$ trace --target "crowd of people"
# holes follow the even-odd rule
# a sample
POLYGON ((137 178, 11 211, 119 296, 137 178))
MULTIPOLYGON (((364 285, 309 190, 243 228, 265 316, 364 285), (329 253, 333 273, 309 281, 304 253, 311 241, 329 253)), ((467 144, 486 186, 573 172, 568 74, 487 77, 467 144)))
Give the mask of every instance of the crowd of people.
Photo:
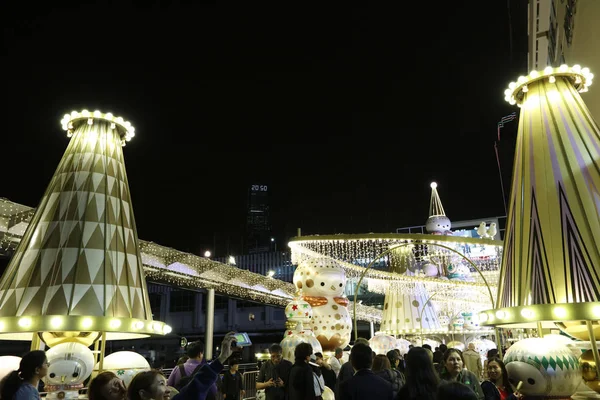
POLYGON ((484 374, 481 358, 472 345, 463 353, 459 350, 442 345, 434 351, 426 344, 421 347, 412 346, 403 359, 399 350, 392 350, 385 354, 375 354, 366 339, 358 338, 351 350, 349 360, 342 363, 343 350, 339 348, 326 362, 321 353, 313 353, 310 344, 301 344, 296 347, 294 364, 283 359, 281 346, 275 344, 269 349, 270 359, 261 366, 256 385, 257 389, 264 390, 265 400, 321 400, 325 387, 329 387, 337 400, 361 400, 365 399, 406 400, 517 400, 523 396, 512 389, 504 364, 495 351, 488 353, 484 374))
MULTIPOLYGON (((256 381, 257 397, 267 400, 322 400, 328 387, 337 400, 361 400, 365 399, 398 400, 514 400, 523 397, 510 384, 505 366, 496 353, 490 352, 483 367, 478 353, 470 346, 465 352, 442 345, 434 351, 426 344, 420 347, 412 346, 403 358, 398 349, 384 354, 375 354, 366 339, 358 338, 353 345, 347 362, 342 362, 343 350, 338 348, 328 361, 307 342, 296 345, 293 363, 282 358, 282 347, 276 343, 269 348, 270 359, 261 365, 256 381)), ((204 349, 200 343, 189 345, 186 359, 181 360, 167 379, 158 369, 137 373, 127 388, 120 378, 111 372, 101 372, 88 384, 88 400, 212 400, 220 390, 226 400, 242 400, 245 393, 237 362, 232 356, 234 336, 231 332, 222 340, 220 357, 209 363, 202 357, 204 349), (220 379, 220 374, 229 359, 229 368, 220 379)), ((38 383, 48 372, 49 365, 44 351, 31 351, 22 358, 19 369, 11 373, 0 382, 0 400, 39 400, 38 383)))

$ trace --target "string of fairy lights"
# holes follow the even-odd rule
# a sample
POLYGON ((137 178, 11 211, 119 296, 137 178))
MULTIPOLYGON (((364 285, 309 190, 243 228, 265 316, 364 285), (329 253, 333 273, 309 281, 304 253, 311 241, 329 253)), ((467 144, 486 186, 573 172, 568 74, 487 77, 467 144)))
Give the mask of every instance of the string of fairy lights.
POLYGON ((0 198, 0 254, 3 255, 9 254, 15 249, 24 233, 27 226, 35 210, 31 208, 12 202, 4 198, 0 198))
MULTIPOLYGON (((214 289, 218 293, 225 295, 258 302, 269 305, 284 306, 294 297, 296 290, 293 284, 238 268, 234 266, 217 262, 210 259, 183 252, 154 243, 139 240, 140 250, 146 276, 148 280, 185 288, 196 289, 214 289)), ((14 250, 20 241, 29 222, 34 213, 35 209, 0 198, 0 252, 7 254, 14 250)), ((356 310, 358 320, 379 323, 382 318, 382 310, 357 303, 356 310)), ((352 301, 348 307, 349 312, 353 316, 354 307, 352 301)))
POLYGON ((296 264, 311 258, 330 258, 346 270, 347 280, 357 282, 363 272, 367 291, 384 295, 390 290, 397 291, 411 295, 428 297, 435 293, 436 295, 432 301, 440 309, 452 315, 466 310, 481 310, 492 305, 491 292, 494 297, 497 291, 502 251, 502 243, 494 240, 443 236, 388 234, 342 235, 302 237, 295 238, 290 243, 292 254, 292 263, 296 264), (459 279, 448 279, 448 270, 460 265, 466 271, 465 276, 459 279), (433 268, 433 273, 427 275, 418 268, 429 263, 429 268, 433 268), (366 265, 372 266, 365 274, 366 265), (471 266, 470 262, 474 263, 479 271, 471 266))

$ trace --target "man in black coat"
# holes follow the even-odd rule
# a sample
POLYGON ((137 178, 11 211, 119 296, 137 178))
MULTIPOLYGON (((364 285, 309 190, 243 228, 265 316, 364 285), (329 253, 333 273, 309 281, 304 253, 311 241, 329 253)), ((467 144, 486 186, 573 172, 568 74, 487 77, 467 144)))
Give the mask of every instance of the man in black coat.
POLYGON ((340 388, 340 400, 362 400, 366 399, 389 400, 393 400, 392 387, 391 383, 376 375, 371 371, 372 359, 372 349, 367 345, 360 343, 354 345, 351 350, 350 361, 353 367, 356 372, 353 377, 341 383, 340 388))
POLYGON ((315 393, 315 381, 312 367, 308 363, 313 350, 311 345, 307 343, 299 343, 295 349, 295 362, 291 369, 289 379, 290 382, 288 392, 289 400, 313 400, 317 399, 317 395, 315 393))

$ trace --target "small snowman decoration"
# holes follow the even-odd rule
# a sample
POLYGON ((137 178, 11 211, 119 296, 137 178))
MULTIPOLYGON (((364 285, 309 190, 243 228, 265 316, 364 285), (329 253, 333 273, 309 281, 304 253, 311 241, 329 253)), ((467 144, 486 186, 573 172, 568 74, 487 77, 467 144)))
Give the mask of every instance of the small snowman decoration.
POLYGON ((451 226, 451 221, 447 216, 443 215, 435 215, 429 217, 426 222, 426 228, 427 232, 433 235, 452 235, 451 226))
POLYGON ((575 393, 581 381, 578 359, 572 353, 566 345, 556 342, 539 338, 529 338, 514 343, 505 354, 504 361, 508 374, 510 383, 515 386, 522 382, 520 393, 527 398, 568 398, 575 393))
POLYGON ((311 324, 311 328, 325 351, 333 351, 338 347, 344 348, 349 344, 352 322, 347 309, 348 301, 344 294, 346 279, 345 271, 334 260, 326 258, 311 258, 301 262, 294 273, 293 282, 296 288, 303 291, 303 298, 312 306, 313 316, 311 324))
POLYGON ((92 351, 84 345, 76 342, 69 342, 56 345, 49 349, 46 354, 49 365, 47 374, 45 379, 46 383, 46 389, 49 393, 46 397, 50 399, 76 399, 79 395, 79 389, 83 388, 83 383, 92 373, 94 365, 94 357, 92 351))
MULTIPOLYGON (((308 327, 312 321, 313 315, 312 307, 303 298, 302 290, 299 290, 293 300, 287 305, 285 309, 285 313, 288 323, 288 332, 294 329, 295 325, 299 322, 308 327)), ((285 337, 288 333, 286 332, 285 337)))
POLYGON ((453 318, 451 322, 452 328, 453 330, 458 331, 459 331, 463 330, 465 321, 462 315, 463 314, 459 314, 453 318))
POLYGON ((472 312, 463 312, 462 314, 464 321, 464 326, 463 324, 464 329, 471 330, 475 330, 479 329, 479 320, 478 315, 472 312))
POLYGON ((441 327, 446 328, 447 328, 450 322, 450 317, 446 314, 439 314, 438 317, 441 327))

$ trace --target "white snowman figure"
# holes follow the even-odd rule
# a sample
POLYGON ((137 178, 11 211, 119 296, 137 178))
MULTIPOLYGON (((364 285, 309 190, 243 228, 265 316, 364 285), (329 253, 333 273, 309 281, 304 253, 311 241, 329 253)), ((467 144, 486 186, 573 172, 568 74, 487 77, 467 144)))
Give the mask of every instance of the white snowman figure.
POLYGON ((83 383, 92 373, 94 365, 94 357, 92 351, 84 345, 76 342, 68 342, 59 344, 49 349, 46 354, 49 365, 47 374, 45 378, 46 386, 48 392, 47 398, 70 399, 76 399, 79 395, 79 389, 83 388, 83 383))
POLYGON ((344 348, 349 344, 352 326, 352 322, 347 309, 348 301, 344 294, 346 279, 345 271, 333 260, 326 258, 311 258, 301 262, 294 272, 293 282, 296 288, 303 290, 303 298, 312 306, 313 314, 312 322, 310 327, 321 344, 324 351, 334 351, 337 347, 344 348))
POLYGON ((445 329, 449 327, 448 326, 450 323, 450 317, 446 314, 439 314, 438 317, 439 322, 441 327, 445 329))
POLYGON ((451 228, 451 221, 447 216, 443 215, 435 215, 429 217, 426 222, 426 229, 428 233, 435 235, 452 235, 451 228))
POLYGON ((463 324, 464 329, 469 330, 475 330, 479 329, 479 319, 478 315, 472 312, 464 312, 460 315, 462 315, 464 320, 464 326, 463 324))
POLYGON ((464 321, 465 323, 463 316, 460 314, 459 314, 453 318, 451 322, 451 326, 452 330, 459 331, 463 330, 464 326, 464 321))
POLYGON ((433 277, 437 276, 439 272, 438 267, 434 264, 431 263, 427 263, 423 265, 422 270, 425 276, 429 277, 433 277))
POLYGON ((520 392, 527 398, 568 398, 574 394, 581 381, 581 377, 578 360, 564 344, 538 338, 528 338, 515 343, 509 348, 504 357, 504 361, 508 374, 510 383, 515 386, 522 382, 520 392))

